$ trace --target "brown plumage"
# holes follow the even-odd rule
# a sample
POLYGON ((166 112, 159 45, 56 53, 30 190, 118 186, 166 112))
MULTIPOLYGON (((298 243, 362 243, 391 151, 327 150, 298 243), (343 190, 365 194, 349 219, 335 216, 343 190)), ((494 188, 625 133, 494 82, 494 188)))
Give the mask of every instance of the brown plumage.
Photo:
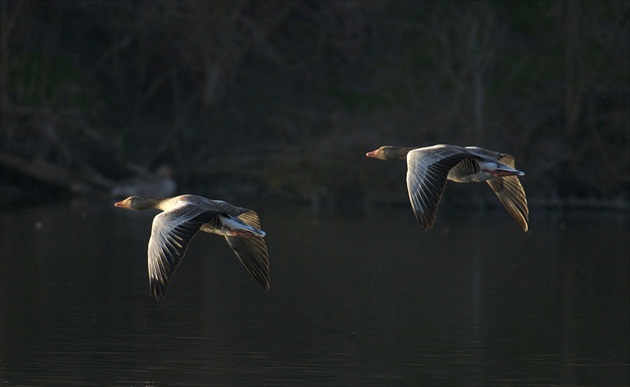
POLYGON ((264 238, 265 232, 261 230, 258 215, 252 210, 235 206, 221 200, 211 200, 200 196, 187 194, 165 199, 148 199, 132 196, 122 201, 115 203, 116 207, 132 210, 157 209, 164 211, 154 217, 151 235, 148 246, 148 269, 151 293, 158 299, 165 297, 168 286, 177 267, 184 256, 189 243, 198 231, 223 235, 229 245, 243 265, 266 290, 270 288, 269 273, 269 258, 264 238))
POLYGON ((517 176, 524 176, 523 172, 516 170, 513 156, 478 147, 465 147, 441 144, 422 148, 383 146, 366 154, 366 156, 383 160, 405 159, 407 163, 407 186, 411 204, 419 224, 426 230, 433 226, 437 211, 447 180, 460 183, 487 182, 508 211, 519 224, 524 231, 528 231, 528 216, 529 212, 525 193, 517 176))

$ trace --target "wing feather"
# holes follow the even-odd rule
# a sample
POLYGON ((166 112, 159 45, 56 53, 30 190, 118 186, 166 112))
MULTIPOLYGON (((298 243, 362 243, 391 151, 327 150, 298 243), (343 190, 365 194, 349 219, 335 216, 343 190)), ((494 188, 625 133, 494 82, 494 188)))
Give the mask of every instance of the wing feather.
POLYGON ((407 156, 407 183, 409 196, 417 221, 426 230, 432 227, 442 195, 444 191, 449 171, 462 160, 471 156, 469 151, 461 147, 436 145, 432 147, 421 148, 410 151, 407 156))
POLYGON ((497 177, 486 180, 506 209, 520 225, 522 229, 526 232, 528 231, 528 215, 529 213, 526 196, 523 188, 517 176, 509 176, 505 177, 497 177))
POLYGON ((261 227, 259 218, 256 212, 252 210, 247 210, 244 212, 236 215, 236 216, 249 225, 255 228, 260 229, 261 227))
POLYGON ((245 267, 263 287, 265 290, 269 290, 270 286, 269 263, 269 257, 266 244, 263 238, 259 237, 255 237, 225 236, 226 240, 240 261, 245 267))
MULTIPOLYGON (((269 290, 270 284, 269 257, 265 240, 261 237, 240 237, 226 236, 226 240, 240 261, 245 267, 266 290, 269 290)), ((254 228, 260 229, 261 227, 259 218, 256 212, 252 210, 247 210, 238 215, 238 218, 254 228)))
MULTIPOLYGON (((517 176, 513 175, 511 176, 490 178, 487 182, 507 210, 519 224, 524 231, 528 232, 528 217, 529 211, 525 192, 517 176)), ((503 155, 499 161, 515 169, 515 160, 513 156, 509 155, 503 155)))
POLYGON ((177 268, 185 254, 190 242, 203 224, 219 214, 215 211, 205 211, 191 207, 192 208, 174 212, 164 212, 156 216, 153 221, 151 235, 148 246, 148 270, 151 293, 158 299, 165 297, 168 286, 177 268))

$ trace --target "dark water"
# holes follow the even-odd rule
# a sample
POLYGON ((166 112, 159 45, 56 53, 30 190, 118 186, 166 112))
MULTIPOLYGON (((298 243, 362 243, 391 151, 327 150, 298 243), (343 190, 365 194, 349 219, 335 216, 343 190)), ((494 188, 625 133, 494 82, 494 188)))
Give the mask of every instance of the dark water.
POLYGON ((149 295, 146 268, 146 246, 153 214, 122 211, 105 202, 92 209, 78 203, 1 213, 1 363, 3 385, 348 385, 628 385, 630 381, 630 251, 628 214, 576 214, 532 213, 531 232, 524 234, 506 212, 441 211, 435 229, 426 233, 417 226, 409 208, 361 212, 332 212, 315 214, 303 209, 258 208, 272 259, 272 289, 267 293, 244 271, 220 236, 197 235, 175 276, 166 299, 158 302, 149 295))

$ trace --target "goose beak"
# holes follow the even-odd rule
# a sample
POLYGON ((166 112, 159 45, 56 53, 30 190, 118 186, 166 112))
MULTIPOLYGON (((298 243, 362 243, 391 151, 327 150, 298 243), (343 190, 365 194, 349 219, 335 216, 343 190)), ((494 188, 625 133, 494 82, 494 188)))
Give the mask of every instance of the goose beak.
POLYGON ((378 158, 377 157, 377 151, 375 150, 376 151, 371 151, 366 153, 366 157, 378 158))

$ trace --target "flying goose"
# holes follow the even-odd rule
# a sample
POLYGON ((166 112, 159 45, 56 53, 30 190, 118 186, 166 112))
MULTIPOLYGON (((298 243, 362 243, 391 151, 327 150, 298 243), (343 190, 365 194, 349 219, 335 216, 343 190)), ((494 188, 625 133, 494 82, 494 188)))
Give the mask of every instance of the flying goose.
POLYGON ((258 215, 252 210, 235 206, 222 200, 212 200, 196 195, 186 194, 170 198, 156 199, 146 199, 135 195, 115 203, 116 207, 131 210, 157 209, 163 211, 154 217, 148 247, 148 270, 151 293, 158 299, 165 297, 167 289, 175 271, 185 254, 189 243, 198 231, 223 235, 231 248, 244 266, 267 291, 270 287, 269 278, 269 258, 267 248, 263 238, 266 234, 261 230, 258 215))
POLYGON ((373 151, 365 153, 367 157, 388 160, 406 159, 408 169, 406 178, 409 196, 417 221, 426 230, 432 227, 436 216, 439 202, 443 193, 447 179, 458 183, 487 182, 508 211, 526 233, 528 229, 528 211, 526 195, 517 176, 524 176, 523 172, 515 169, 515 161, 513 156, 475 146, 465 147, 441 144, 422 148, 383 146, 373 151))

